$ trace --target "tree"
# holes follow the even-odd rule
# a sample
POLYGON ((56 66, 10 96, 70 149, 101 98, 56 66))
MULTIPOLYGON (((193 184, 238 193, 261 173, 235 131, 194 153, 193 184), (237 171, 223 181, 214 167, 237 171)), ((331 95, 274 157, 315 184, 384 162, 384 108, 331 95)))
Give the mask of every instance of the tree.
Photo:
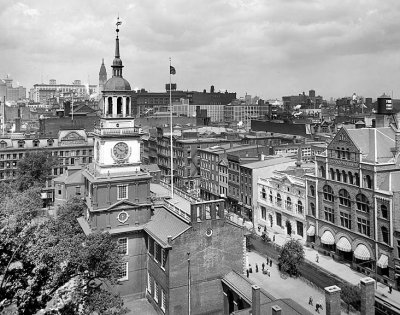
POLYGON ((350 306, 352 306, 357 310, 361 309, 360 308, 361 298, 361 289, 357 286, 346 283, 339 285, 341 289, 341 299, 346 303, 347 307, 347 312, 348 314, 350 310, 350 306))
MULTIPOLYGON (((58 217, 39 220, 31 215, 34 209, 28 207, 29 211, 21 211, 24 206, 28 206, 28 192, 33 195, 34 187, 26 191, 14 193, 19 197, 25 196, 15 214, 12 214, 12 206, 11 197, 3 198, 2 203, 7 207, 1 208, 0 243, 1 254, 0 259, 0 313, 6 306, 12 306, 17 309, 18 314, 31 314, 41 310, 48 311, 55 308, 62 314, 89 314, 94 311, 103 314, 124 314, 123 302, 120 296, 113 291, 113 286, 117 285, 122 261, 117 244, 110 234, 101 232, 85 235, 76 220, 85 211, 85 204, 80 199, 72 199, 60 208, 58 217), (11 219, 7 216, 11 213, 11 219)), ((41 205, 36 203, 35 208, 40 209, 41 205)))
POLYGON ((304 261, 305 253, 302 244, 297 240, 291 239, 285 243, 281 249, 278 259, 280 270, 287 273, 291 276, 295 276, 299 274, 299 267, 304 261))
POLYGON ((20 190, 24 190, 30 187, 37 185, 43 187, 46 181, 51 174, 52 170, 58 163, 57 158, 53 156, 51 156, 50 152, 44 151, 39 151, 35 152, 28 152, 17 164, 17 183, 20 190))

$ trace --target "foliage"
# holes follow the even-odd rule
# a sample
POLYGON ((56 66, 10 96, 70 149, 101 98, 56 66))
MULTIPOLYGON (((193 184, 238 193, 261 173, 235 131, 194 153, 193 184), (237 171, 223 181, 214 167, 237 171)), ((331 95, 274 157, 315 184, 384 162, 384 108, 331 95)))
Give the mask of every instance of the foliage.
POLYGON ((50 152, 42 151, 35 152, 28 152, 17 164, 17 178, 16 182, 20 190, 24 190, 30 187, 34 186, 38 186, 43 187, 46 181, 51 174, 52 170, 58 163, 57 158, 53 156, 51 156, 50 152))
POLYGON ((83 214, 85 207, 83 201, 76 199, 70 200, 59 209, 59 215, 54 218, 37 218, 34 214, 41 208, 40 189, 34 187, 25 191, 9 190, 5 196, 0 198, 0 311, 10 305, 16 308, 18 314, 33 314, 40 310, 46 310, 45 313, 55 308, 62 314, 89 314, 94 311, 103 314, 124 314, 122 298, 111 289, 117 282, 121 259, 117 244, 108 233, 93 233, 89 235, 84 234, 76 219, 83 214))
POLYGON ((347 310, 348 314, 350 310, 350 306, 352 306, 357 310, 361 309, 360 308, 361 298, 361 289, 357 286, 346 283, 340 285, 341 291, 341 299, 346 303, 347 307, 347 310))
POLYGON ((295 276, 299 274, 299 267, 304 261, 305 253, 302 244, 297 240, 291 239, 285 243, 281 249, 278 259, 279 265, 282 272, 287 273, 291 276, 295 276))

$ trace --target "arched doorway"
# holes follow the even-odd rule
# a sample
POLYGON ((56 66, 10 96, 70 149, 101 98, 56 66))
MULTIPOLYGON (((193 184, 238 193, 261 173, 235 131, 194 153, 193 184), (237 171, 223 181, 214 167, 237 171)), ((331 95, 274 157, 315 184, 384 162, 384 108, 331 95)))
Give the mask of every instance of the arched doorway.
POLYGON ((292 227, 290 222, 288 221, 286 221, 286 226, 287 234, 290 235, 292 234, 292 227))

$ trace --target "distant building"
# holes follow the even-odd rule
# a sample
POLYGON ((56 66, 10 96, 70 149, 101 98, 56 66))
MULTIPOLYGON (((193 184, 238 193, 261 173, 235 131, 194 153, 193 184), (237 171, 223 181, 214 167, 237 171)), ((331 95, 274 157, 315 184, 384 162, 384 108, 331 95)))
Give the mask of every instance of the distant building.
POLYGON ((19 100, 23 100, 27 98, 26 92, 26 88, 22 86, 13 87, 13 79, 11 78, 7 75, 5 79, 0 79, 0 102, 3 103, 5 96, 6 102, 15 102, 15 103, 19 100))

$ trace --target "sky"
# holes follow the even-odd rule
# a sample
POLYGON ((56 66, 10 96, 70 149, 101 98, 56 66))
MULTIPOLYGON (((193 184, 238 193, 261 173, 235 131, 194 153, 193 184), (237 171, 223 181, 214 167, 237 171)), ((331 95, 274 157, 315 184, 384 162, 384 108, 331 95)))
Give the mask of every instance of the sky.
POLYGON ((0 0, 0 79, 8 74, 28 90, 36 83, 48 83, 49 79, 56 79, 58 83, 69 84, 77 78, 83 83, 98 84, 98 74, 103 57, 109 77, 115 48, 115 25, 118 14, 122 22, 120 29, 120 53, 124 65, 123 74, 133 88, 144 88, 149 91, 160 92, 165 90, 165 84, 169 82, 169 57, 176 70, 173 80, 181 90, 208 91, 213 84, 216 90, 236 92, 238 97, 248 94, 266 99, 280 98, 284 95, 296 95, 313 89, 326 99, 348 96, 354 94, 376 98, 385 92, 400 99, 400 0, 183 0, 116 0, 112 1, 94 0, 74 0, 62 1, 46 0, 24 1, 0 0))

